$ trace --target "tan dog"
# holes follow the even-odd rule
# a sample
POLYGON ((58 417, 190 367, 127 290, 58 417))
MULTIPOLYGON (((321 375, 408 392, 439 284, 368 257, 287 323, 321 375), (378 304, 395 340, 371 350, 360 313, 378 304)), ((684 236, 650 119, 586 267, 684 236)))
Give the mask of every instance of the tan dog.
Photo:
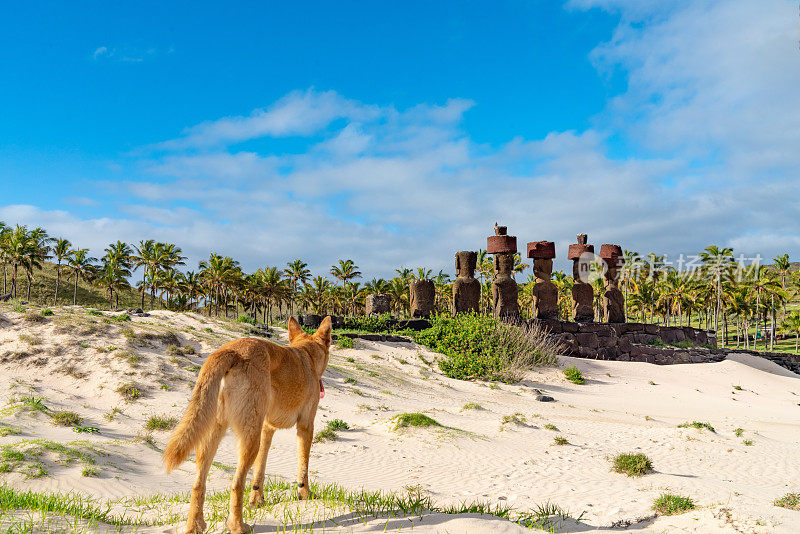
POLYGON ((288 324, 290 347, 282 347, 265 340, 245 338, 227 343, 208 357, 201 369, 188 408, 165 448, 164 463, 168 473, 183 462, 192 450, 196 450, 197 476, 192 489, 186 533, 203 533, 206 528, 203 513, 207 475, 217 448, 228 427, 232 427, 237 437, 239 456, 237 468, 231 487, 229 516, 227 526, 233 534, 251 532, 242 519, 242 500, 247 473, 255 459, 256 463, 250 500, 251 505, 263 505, 263 485, 267 456, 275 429, 296 426, 298 450, 298 485, 300 499, 309 499, 308 478, 308 463, 313 434, 313 425, 319 400, 324 394, 321 377, 328 363, 331 338, 331 318, 326 317, 315 334, 307 336, 293 317, 288 324))

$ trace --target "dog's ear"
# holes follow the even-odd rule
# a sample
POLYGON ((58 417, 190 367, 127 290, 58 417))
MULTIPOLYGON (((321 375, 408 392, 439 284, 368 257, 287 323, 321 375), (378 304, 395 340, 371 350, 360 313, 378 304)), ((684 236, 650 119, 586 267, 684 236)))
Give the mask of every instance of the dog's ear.
POLYGON ((290 343, 296 339, 299 335, 304 334, 304 332, 294 316, 290 316, 288 323, 288 327, 289 339, 290 343))
POLYGON ((321 339, 325 344, 328 348, 330 346, 331 340, 332 321, 330 316, 327 316, 321 323, 315 335, 321 339))

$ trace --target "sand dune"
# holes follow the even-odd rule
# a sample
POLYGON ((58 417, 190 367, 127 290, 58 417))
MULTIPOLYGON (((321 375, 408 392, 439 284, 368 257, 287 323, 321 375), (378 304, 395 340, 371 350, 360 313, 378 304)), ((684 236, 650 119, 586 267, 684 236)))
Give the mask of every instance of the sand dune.
MULTIPOLYGON (((324 379, 327 393, 318 413, 317 429, 336 418, 346 421, 352 429, 338 432, 338 439, 312 446, 311 474, 319 483, 336 483, 351 489, 401 491, 410 486, 443 507, 476 500, 529 512, 548 502, 568 511, 573 519, 558 522, 558 532, 587 532, 628 525, 627 530, 654 532, 798 532, 800 513, 773 506, 773 499, 800 489, 800 377, 761 358, 737 354, 720 363, 667 366, 561 358, 562 364, 579 366, 587 380, 583 386, 569 383, 558 368, 534 371, 519 385, 456 381, 437 373, 436 354, 413 344, 357 341, 355 349, 335 348, 324 379), (610 471, 610 458, 621 452, 642 452, 652 459, 655 471, 638 479, 610 471), (654 498, 666 490, 693 498, 699 509, 679 516, 656 517, 651 509, 654 498), (406 412, 423 412, 444 426, 432 429, 395 429, 394 416, 406 412), (711 423, 716 432, 677 426, 692 420, 711 423), (534 400, 540 391, 555 398, 554 403, 534 400), (554 445, 554 436, 566 437, 568 445, 554 445)), ((202 359, 227 340, 244 335, 242 324, 165 311, 119 323, 109 314, 90 316, 81 308, 56 308, 54 317, 35 323, 4 307, 0 327, 0 399, 3 428, 13 429, 0 438, 4 450, 41 451, 38 469, 31 455, 0 477, 13 488, 43 491, 79 491, 110 503, 114 511, 157 524, 186 513, 185 499, 148 505, 130 500, 135 496, 172 495, 189 490, 195 465, 189 461, 168 477, 161 466, 161 453, 169 431, 145 430, 145 423, 152 415, 181 417, 202 359), (97 428, 100 433, 76 433, 72 428, 53 425, 52 417, 20 401, 38 397, 51 411, 72 410, 84 418, 80 426, 97 428), (62 444, 95 460, 93 465, 80 459, 66 460, 49 443, 62 444), (116 389, 131 384, 143 395, 127 402, 116 389), (98 476, 82 476, 92 467, 98 476)), ((320 504, 297 512, 296 521, 315 531, 514 532, 528 530, 506 520, 478 514, 427 514, 422 517, 366 518, 320 504)), ((276 433, 268 463, 267 474, 292 480, 297 465, 293 431, 276 433)), ((209 480, 209 490, 224 491, 231 480, 228 466, 235 463, 234 441, 230 435, 223 442, 209 480)), ((256 532, 274 532, 285 527, 287 516, 283 505, 253 517, 256 532)), ((174 532, 174 524, 139 528, 144 532, 174 532)))

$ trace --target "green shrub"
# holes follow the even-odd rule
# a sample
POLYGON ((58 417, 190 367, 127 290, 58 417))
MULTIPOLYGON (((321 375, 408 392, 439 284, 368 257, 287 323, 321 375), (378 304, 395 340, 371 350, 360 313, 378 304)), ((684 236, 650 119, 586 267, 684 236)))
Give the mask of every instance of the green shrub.
POLYGON ((313 439, 314 442, 335 441, 337 437, 336 432, 332 429, 327 427, 322 430, 316 433, 313 439))
POLYGON ((116 321, 121 322, 126 322, 131 321, 131 316, 126 313, 125 313, 112 318, 116 321))
POLYGON ((568 439, 562 436, 557 436, 555 437, 554 438, 554 445, 562 446, 568 444, 568 439))
POLYGON ((53 412, 52 414, 53 422, 58 425, 63 426, 75 426, 80 425, 83 419, 77 413, 70 411, 60 411, 58 412, 53 412))
POLYGON ((584 384, 585 380, 582 375, 581 371, 575 366, 571 366, 564 369, 564 374, 567 380, 576 384, 584 384))
POLYGON ((686 422, 678 425, 679 428, 687 428, 691 427, 699 430, 706 429, 714 433, 716 432, 713 426, 706 422, 693 421, 692 423, 686 422))
POLYGON ((751 440, 744 440, 743 443, 746 446, 751 446, 755 443, 751 440))
POLYGON ((554 425, 550 423, 547 424, 543 427, 548 430, 554 431, 558 431, 558 428, 554 425))
POLYGON ((255 326, 257 322, 256 320, 245 315, 241 315, 237 318, 237 322, 250 324, 251 325, 255 326))
POLYGON ((341 419, 333 419, 327 423, 326 427, 330 429, 335 431, 340 430, 349 430, 350 426, 346 422, 341 419))
POLYGON ((485 379, 512 382, 519 381, 527 370, 538 365, 553 365, 559 346, 546 339, 546 332, 538 327, 518 327, 503 323, 493 318, 475 314, 460 314, 455 316, 437 315, 430 318, 431 328, 416 332, 408 332, 416 342, 444 355, 438 364, 442 372, 450 378, 463 379, 485 379))
POLYGON ((175 427, 178 423, 178 419, 174 417, 158 416, 151 416, 146 423, 145 428, 148 430, 169 430, 175 427))
POLYGON ((372 315, 368 316, 345 317, 342 326, 342 330, 355 330, 374 333, 386 333, 394 330, 390 324, 391 318, 390 314, 384 314, 379 316, 372 315))
POLYGON ((737 437, 741 437, 743 435, 744 431, 744 429, 740 428, 738 428, 734 430, 734 432, 737 437))
POLYGON ((775 500, 773 504, 776 506, 798 511, 800 511, 800 493, 787 493, 787 494, 775 500))
POLYGON ((613 465, 612 470, 618 473, 626 474, 630 477, 642 476, 652 469, 652 462, 648 457, 641 453, 634 454, 618 454, 613 460, 613 465))
POLYGON ((354 346, 354 339, 349 337, 343 336, 339 336, 337 340, 337 343, 340 347, 345 348, 353 348, 354 346))
POLYGON ((683 513, 696 508, 691 498, 668 493, 664 492, 654 502, 652 509, 658 513, 664 515, 674 515, 683 513))
POLYGON ((462 410, 480 410, 482 409, 481 405, 477 403, 472 402, 465 404, 462 408, 462 410))
POLYGON ((103 315, 101 311, 93 309, 89 309, 88 311, 87 309, 87 315, 97 316, 101 316, 103 315))
POLYGON ((398 415, 394 418, 396 422, 395 429, 410 427, 441 427, 442 425, 430 417, 420 413, 404 413, 398 415))
POLYGON ((43 309, 42 311, 41 309, 40 315, 44 317, 53 316, 54 314, 52 310, 48 309, 43 309))

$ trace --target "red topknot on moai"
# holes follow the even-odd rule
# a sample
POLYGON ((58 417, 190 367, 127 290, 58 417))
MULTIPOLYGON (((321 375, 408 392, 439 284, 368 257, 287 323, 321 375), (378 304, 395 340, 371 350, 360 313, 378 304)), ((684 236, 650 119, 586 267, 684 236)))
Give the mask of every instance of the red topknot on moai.
POLYGON ((610 323, 622 323, 626 322, 624 297, 618 286, 619 272, 624 262, 624 258, 622 250, 619 245, 607 244, 602 244, 599 256, 605 264, 606 268, 604 275, 604 292, 602 300, 603 320, 610 323))
POLYGON ((594 258, 594 246, 587 243, 588 238, 587 234, 578 234, 577 239, 578 243, 569 246, 568 259, 573 261, 573 277, 574 283, 571 291, 572 295, 572 312, 573 320, 577 322, 594 322, 594 294, 593 289, 589 283, 590 265, 594 258))
POLYGON ((558 302, 558 291, 556 287, 551 281, 553 266, 553 260, 556 256, 554 242, 545 241, 527 243, 527 257, 533 259, 533 269, 536 282, 533 288, 533 317, 540 319, 557 319, 559 315, 558 302))
POLYGON ((518 295, 518 287, 511 275, 514 267, 514 256, 517 251, 517 245, 516 236, 507 236, 507 227, 495 225, 495 235, 487 237, 487 252, 494 255, 494 268, 495 272, 492 287, 494 317, 515 317, 519 316, 518 295))

